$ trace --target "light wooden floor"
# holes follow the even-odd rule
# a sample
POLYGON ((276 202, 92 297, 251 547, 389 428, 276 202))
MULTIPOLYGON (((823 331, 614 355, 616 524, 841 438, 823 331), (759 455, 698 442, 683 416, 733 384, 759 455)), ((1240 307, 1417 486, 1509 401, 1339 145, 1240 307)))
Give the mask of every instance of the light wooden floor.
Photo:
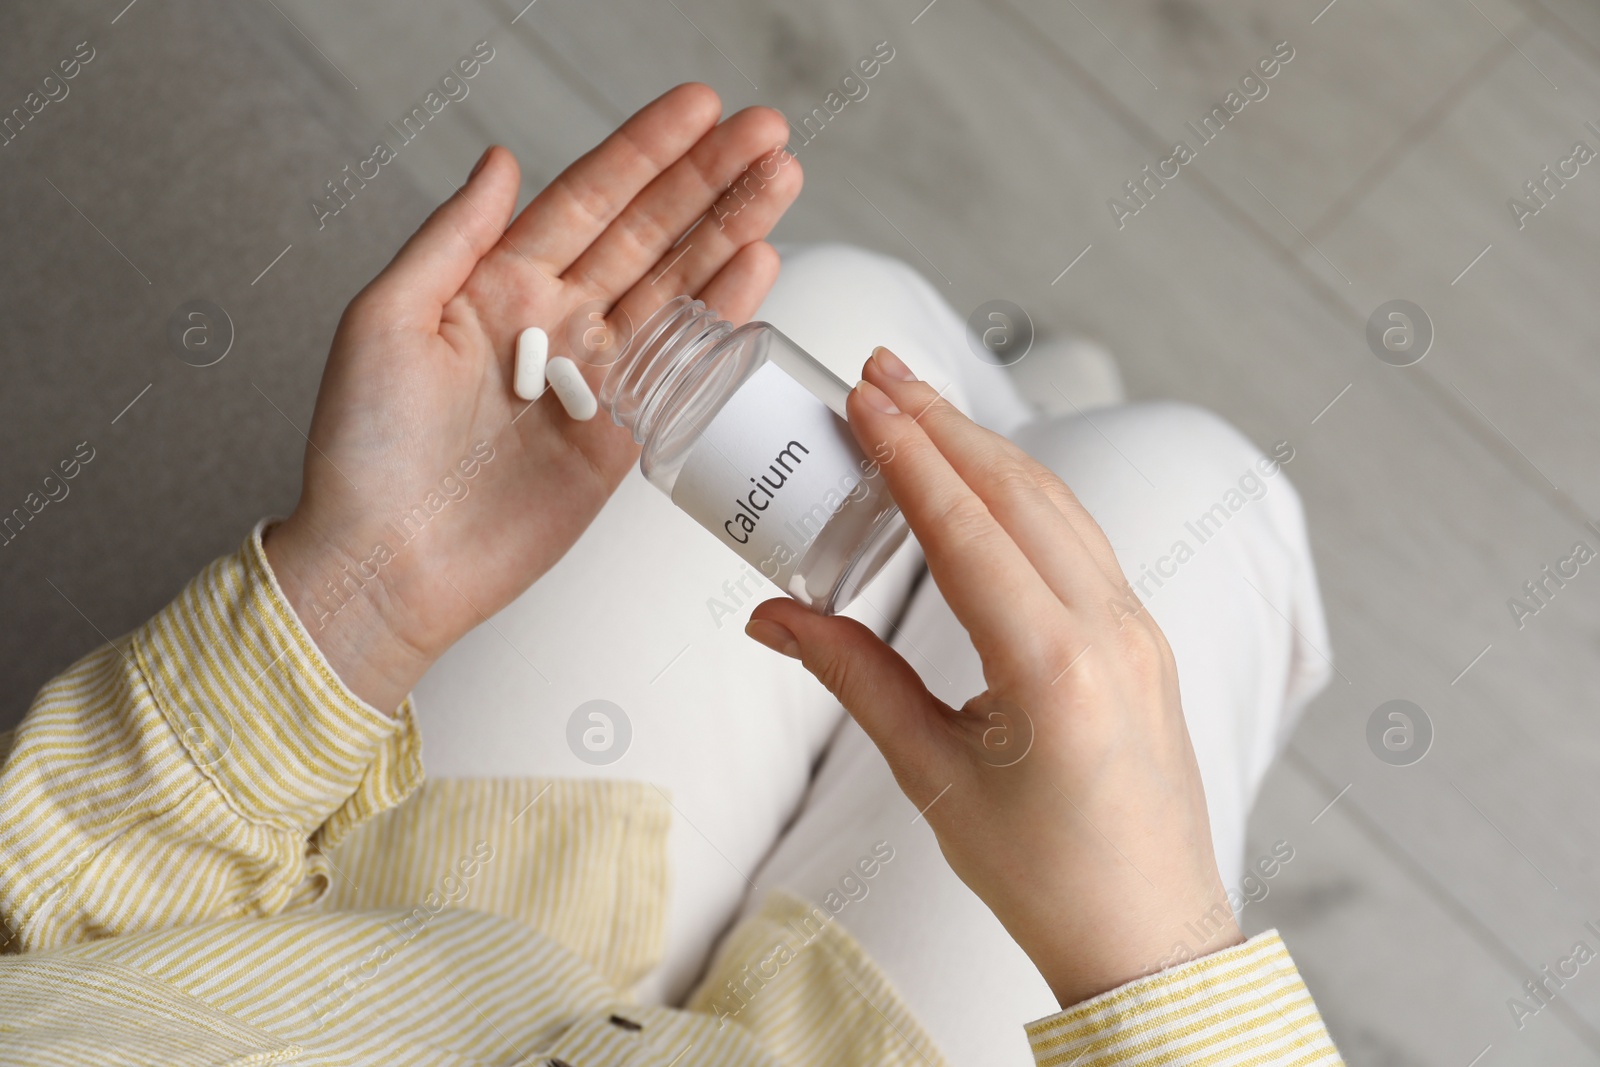
MULTIPOLYGON (((1600 566, 1584 569, 1520 630, 1506 602, 1579 540, 1600 547, 1585 523, 1600 503, 1598 317, 1600 165, 1584 167, 1520 231, 1506 201, 1582 140, 1599 150, 1600 9, 1579 0, 1279 0, 990 0, 819 0, 781 5, 730 0, 499 0, 278 1, 304 37, 267 12, 335 99, 355 104, 379 133, 481 38, 497 51, 471 93, 401 157, 428 192, 446 195, 490 138, 511 146, 525 165, 529 194, 634 108, 678 80, 707 80, 732 108, 761 101, 804 116, 881 40, 895 58, 801 153, 808 189, 779 236, 854 240, 905 258, 942 286, 958 310, 1001 296, 1027 308, 1043 330, 1095 336, 1117 353, 1133 396, 1185 398, 1220 411, 1260 443, 1291 440, 1332 621, 1340 678, 1312 708, 1253 816, 1252 855, 1286 839, 1296 857, 1243 914, 1249 928, 1282 927, 1348 1059, 1357 1064, 1570 1064, 1600 1062, 1600 963, 1586 968, 1520 1030, 1506 1004, 1532 972, 1568 954, 1599 912, 1600 766, 1600 566), (1426 709, 1438 736, 1424 761, 1400 769, 1376 760, 1365 742, 1366 719, 1382 701, 1405 697, 1426 709), (1404 370, 1378 362, 1364 340, 1368 314, 1394 297, 1421 304, 1438 333, 1428 357, 1404 370), (1282 40, 1294 56, 1211 144, 1189 130, 1282 40), (1106 202, 1182 138, 1197 156, 1120 230, 1106 202)), ((1051 367, 1025 360, 1018 372, 1027 388, 1048 396, 1051 367)))

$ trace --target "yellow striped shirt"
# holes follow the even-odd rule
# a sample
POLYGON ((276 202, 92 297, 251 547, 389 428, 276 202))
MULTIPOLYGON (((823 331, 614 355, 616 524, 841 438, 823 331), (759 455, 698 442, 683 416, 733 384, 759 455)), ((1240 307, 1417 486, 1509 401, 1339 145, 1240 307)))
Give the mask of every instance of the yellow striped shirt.
MULTIPOLYGON (((0 1064, 157 1063, 174 1065, 355 1064, 785 1065, 861 1064, 939 1067, 945 1060, 879 968, 825 908, 777 892, 726 937, 700 985, 681 1009, 634 1005, 625 993, 661 959, 669 884, 666 843, 672 809, 661 791, 642 782, 516 779, 422 781, 419 740, 408 704, 392 719, 365 705, 339 682, 284 599, 263 557, 259 524, 238 553, 216 560, 146 625, 86 656, 42 689, 15 734, 0 736, 0 916, 7 955, 0 957, 0 1064)), ((1027 1026, 1039 1064, 1340 1063, 1312 1002, 1275 933, 1147 978, 1027 1026)))

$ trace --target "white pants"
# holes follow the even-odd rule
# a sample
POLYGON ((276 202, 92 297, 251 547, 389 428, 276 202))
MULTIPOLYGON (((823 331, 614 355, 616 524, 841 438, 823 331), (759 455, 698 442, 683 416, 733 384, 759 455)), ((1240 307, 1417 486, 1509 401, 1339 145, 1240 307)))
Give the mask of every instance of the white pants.
MULTIPOLYGON (((833 699, 798 664, 758 646, 741 633, 751 607, 778 592, 634 472, 568 556, 516 602, 458 643, 421 681, 415 695, 429 776, 623 777, 657 782, 672 798, 674 887, 664 964, 634 993, 645 1001, 672 1003, 686 995, 725 929, 775 887, 818 902, 880 840, 896 854, 839 919, 881 966, 948 1058, 958 1066, 1031 1062, 1021 1023, 1057 1009, 1046 985, 992 915, 946 866, 927 823, 901 794, 880 755, 833 699), (568 747, 568 720, 579 704, 611 700, 626 716, 632 737, 616 762, 593 766, 568 747)), ((759 313, 852 383, 874 345, 886 344, 978 421, 1011 437, 1065 479, 1106 531, 1128 576, 1167 635, 1177 659, 1184 708, 1203 776, 1219 865, 1230 887, 1242 871, 1244 822, 1261 779, 1304 704, 1327 679, 1326 633, 1298 498, 1283 471, 1264 476, 1260 451, 1213 415, 1180 405, 1136 405, 1022 426, 1029 413, 1002 372, 972 354, 962 320, 919 275, 900 262, 842 245, 785 249, 781 278, 759 313)), ((920 551, 909 543, 850 610, 904 653, 936 694, 956 706, 984 688, 976 653, 930 580, 911 590, 921 570, 920 551)))

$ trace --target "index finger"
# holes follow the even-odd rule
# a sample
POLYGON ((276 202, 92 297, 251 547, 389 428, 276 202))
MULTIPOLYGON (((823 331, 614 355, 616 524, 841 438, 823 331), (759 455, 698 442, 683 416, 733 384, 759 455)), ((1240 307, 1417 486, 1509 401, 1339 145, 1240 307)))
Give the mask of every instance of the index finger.
POLYGON ((850 427, 866 454, 876 457, 891 494, 923 548, 931 574, 955 616, 968 632, 987 670, 993 663, 1010 661, 1037 662, 1055 641, 1045 639, 1067 621, 1066 610, 1015 542, 912 416, 899 410, 882 390, 864 380, 851 392, 847 404, 850 427))
POLYGON ((862 373, 899 405, 916 413, 916 421, 978 496, 1056 594, 1069 607, 1089 601, 1102 601, 1126 581, 1105 534, 1070 490, 1057 477, 1009 440, 977 424, 915 376, 889 349, 879 347, 865 365, 862 373))

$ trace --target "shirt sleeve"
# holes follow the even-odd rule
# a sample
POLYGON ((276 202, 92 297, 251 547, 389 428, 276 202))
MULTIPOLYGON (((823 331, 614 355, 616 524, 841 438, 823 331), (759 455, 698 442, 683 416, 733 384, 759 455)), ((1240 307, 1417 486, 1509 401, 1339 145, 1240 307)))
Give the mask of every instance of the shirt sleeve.
POLYGON ((262 551, 263 520, 236 553, 214 561, 168 605, 138 629, 90 653, 41 689, 8 746, 0 740, 0 939, 6 952, 24 952, 214 919, 269 915, 321 900, 336 873, 325 854, 355 827, 405 799, 422 780, 420 746, 409 698, 392 718, 363 702, 341 683, 284 597, 262 551))
POLYGON ((1229 1064, 1286 1067, 1330 1067, 1343 1063, 1285 946, 1274 929, 1241 944, 1134 981, 1025 1027, 1038 1067, 1106 1067, 1113 1064, 1229 1064))

